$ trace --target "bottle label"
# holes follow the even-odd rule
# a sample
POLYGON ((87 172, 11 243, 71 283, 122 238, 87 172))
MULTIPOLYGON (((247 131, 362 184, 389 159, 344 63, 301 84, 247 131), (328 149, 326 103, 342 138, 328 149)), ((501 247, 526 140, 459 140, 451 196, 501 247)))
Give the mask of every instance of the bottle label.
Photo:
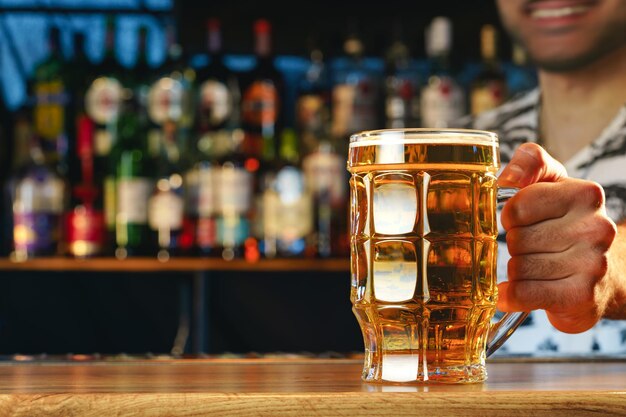
POLYGON ((388 76, 386 83, 387 87, 387 97, 385 101, 385 113, 387 120, 388 127, 397 128, 408 127, 414 124, 419 118, 419 97, 417 93, 416 95, 418 82, 413 78, 403 75, 388 76))
POLYGON ((120 178, 117 183, 117 204, 116 223, 123 223, 146 224, 148 219, 148 200, 152 189, 150 180, 146 178, 120 178))
POLYGON ((505 97, 503 83, 497 81, 493 81, 487 83, 487 84, 473 89, 471 95, 471 111, 473 115, 477 115, 481 113, 492 109, 502 104, 505 97))
POLYGON ((315 94, 306 94, 299 97, 297 104, 297 119, 301 130, 309 132, 318 132, 323 130, 324 124, 328 118, 327 111, 328 111, 327 102, 323 96, 315 94))
POLYGON ((198 215, 201 217, 208 217, 213 216, 217 213, 219 200, 220 185, 220 170, 210 166, 206 166, 198 168, 198 215))
POLYGON ((13 218, 14 224, 13 228, 14 246, 16 253, 25 253, 33 251, 38 251, 54 253, 60 236, 60 215, 47 212, 15 212, 13 218))
POLYGON ((275 189, 269 189, 265 192, 263 200, 264 208, 264 231, 267 236, 286 241, 290 241, 307 236, 313 229, 313 213, 312 200, 309 193, 305 190, 303 175, 295 167, 287 167, 280 170, 277 175, 275 189))
POLYGON ((105 237, 104 228, 104 217, 102 213, 81 205, 77 207, 69 213, 67 221, 67 233, 68 249, 71 254, 78 257, 91 256, 100 252, 103 246, 105 237))
POLYGON ((65 120, 65 107, 67 104, 67 96, 65 92, 64 83, 60 80, 53 80, 55 81, 40 82, 35 85, 35 95, 36 103, 34 113, 34 121, 36 133, 44 139, 56 139, 59 135, 63 133, 65 120))
POLYGON ((305 157, 303 161, 303 169, 307 186, 310 191, 315 195, 327 192, 330 194, 331 203, 335 205, 342 204, 347 198, 347 183, 344 172, 344 167, 345 161, 337 153, 323 152, 316 152, 305 157))
POLYGON ((117 202, 117 190, 115 178, 112 176, 105 177, 103 186, 104 192, 103 196, 104 204, 105 225, 108 230, 114 230, 116 222, 117 202))
POLYGON ((227 215, 229 216, 220 217, 217 222, 217 237, 222 247, 229 248, 241 246, 249 235, 249 223, 247 219, 243 217, 235 215, 227 215))
POLYGON ((218 126, 224 123, 232 113, 233 100, 228 88, 224 83, 214 80, 207 80, 200 87, 199 93, 200 95, 199 116, 201 119, 201 124, 209 126, 218 126))
POLYGON ((281 223, 281 216, 280 199, 278 193, 273 188, 269 188, 262 194, 262 213, 261 213, 263 220, 262 222, 263 226, 260 236, 266 240, 273 240, 277 239, 281 228, 280 221, 281 223))
POLYGON ((148 114, 151 120, 157 125, 161 125, 168 121, 172 121, 176 122, 181 119, 183 112, 184 88, 181 82, 169 77, 163 77, 153 84, 148 93, 148 114))
POLYGON ((197 226, 197 240, 198 246, 202 249, 210 249, 215 247, 217 239, 217 230, 216 219, 212 218, 199 218, 197 226))
POLYGON ((346 84, 337 84, 333 90, 333 117, 332 132, 333 136, 340 137, 348 134, 352 117, 353 109, 353 105, 355 94, 355 90, 354 86, 346 84))
POLYGON ((251 125, 260 126, 269 125, 275 123, 277 119, 279 100, 277 89, 272 81, 255 81, 246 91, 243 97, 242 111, 243 120, 251 125))
POLYGON ((449 126, 464 115, 465 111, 464 100, 464 94, 460 87, 449 77, 434 77, 424 89, 422 93, 421 103, 422 115, 422 126, 432 128, 444 128, 449 126))
POLYGON ((109 155, 113 146, 113 138, 111 132, 107 129, 96 129, 94 135, 94 151, 95 155, 100 156, 105 156, 109 155))
POLYGON ((276 188, 278 192, 280 202, 278 214, 280 229, 279 236, 283 239, 288 241, 307 236, 313 229, 313 213, 312 200, 310 194, 306 191, 304 176, 301 171, 293 167, 285 167, 279 171, 276 180, 276 188))
POLYGON ((14 206, 14 211, 21 213, 47 213, 59 215, 63 212, 65 187, 63 182, 60 178, 54 177, 49 177, 42 180, 28 177, 18 183, 16 190, 16 200, 14 206))
POLYGON ((252 177, 250 173, 243 168, 231 167, 223 167, 220 174, 220 184, 219 188, 220 204, 221 213, 229 213, 244 214, 248 212, 250 208, 252 191, 252 177))
POLYGON ((86 94, 85 99, 85 106, 87 114, 97 123, 103 125, 115 122, 119 114, 120 107, 123 94, 123 87, 117 79, 109 77, 100 77, 93 81, 86 94))
POLYGON ((371 79, 364 78, 355 84, 338 84, 333 90, 333 114, 334 118, 332 131, 335 136, 342 136, 350 134, 358 131, 375 129, 377 121, 376 110, 378 90, 371 79))
POLYGON ((405 118, 407 113, 406 105, 404 100, 399 96, 389 96, 386 100, 385 107, 386 115, 388 120, 401 119, 405 118))
POLYGON ((151 229, 156 230, 181 230, 183 223, 183 211, 184 205, 183 198, 172 191, 160 192, 150 198, 148 205, 148 222, 151 229))

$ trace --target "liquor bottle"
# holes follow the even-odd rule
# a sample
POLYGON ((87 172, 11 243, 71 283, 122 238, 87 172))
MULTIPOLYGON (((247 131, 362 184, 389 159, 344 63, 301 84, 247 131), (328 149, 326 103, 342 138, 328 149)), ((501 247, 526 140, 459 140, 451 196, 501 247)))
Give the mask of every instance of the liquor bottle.
POLYGON ((72 191, 71 208, 66 220, 66 232, 67 250, 70 255, 79 258, 92 257, 103 253, 105 241, 105 226, 103 208, 103 197, 102 184, 97 183, 94 174, 93 123, 88 117, 80 117, 78 122, 76 148, 76 153, 80 168, 80 182, 75 184, 72 191))
POLYGON ((256 21, 254 25, 256 65, 249 75, 242 97, 242 118, 243 126, 246 137, 246 146, 251 148, 246 150, 258 155, 263 147, 263 142, 271 140, 275 142, 277 137, 280 133, 283 117, 284 83, 283 76, 275 66, 273 56, 271 52, 271 26, 268 21, 261 19, 256 21))
POLYGON ((395 40, 387 50, 386 58, 385 81, 385 104, 384 108, 386 128, 403 128, 419 126, 420 112, 420 83, 417 71, 411 66, 410 57, 410 52, 408 46, 402 41, 401 37, 398 33, 395 40))
POLYGON ((53 26, 49 32, 49 56, 37 66, 34 72, 33 92, 34 98, 34 123, 36 135, 41 139, 40 145, 45 158, 51 163, 57 165, 57 169, 64 175, 67 171, 67 151, 66 110, 69 100, 66 80, 64 77, 67 64, 61 50, 60 39, 60 30, 53 26))
POLYGON ((128 89, 118 119, 118 137, 112 157, 115 164, 116 204, 115 227, 115 241, 116 245, 115 256, 121 260, 129 256, 149 255, 148 202, 153 186, 152 176, 154 172, 150 164, 146 143, 147 122, 145 113, 141 108, 138 98, 128 89))
POLYGON ((181 241, 184 237, 184 215, 183 180, 179 163, 181 159, 181 153, 176 140, 176 121, 168 120, 163 125, 163 136, 157 168, 157 175, 155 187, 148 203, 148 222, 152 237, 152 246, 157 248, 157 258, 162 261, 168 260, 170 256, 183 253, 190 242, 181 241))
POLYGON ((165 61, 157 71, 158 76, 152 76, 148 66, 146 50, 146 39, 147 33, 145 28, 141 28, 139 35, 139 52, 133 85, 138 94, 142 110, 148 113, 149 126, 147 136, 148 156, 155 161, 160 158, 160 152, 163 146, 163 126, 170 121, 177 122, 182 116, 182 105, 183 87, 180 81, 171 77, 172 72, 176 70, 179 64, 180 47, 175 41, 174 29, 172 25, 167 25, 165 29, 167 55, 165 61))
POLYGON ((311 195, 305 184, 304 175, 298 165, 300 159, 296 133, 293 129, 286 128, 282 131, 278 165, 276 171, 270 171, 265 174, 265 189, 263 193, 263 223, 264 227, 263 244, 265 257, 271 258, 276 256, 285 257, 296 257, 303 256, 307 248, 307 241, 313 229, 313 205, 311 195))
POLYGON ((61 252, 62 217, 66 204, 66 182, 56 169, 56 159, 53 155, 48 161, 42 147, 42 140, 32 134, 29 138, 29 159, 26 165, 18 169, 11 181, 11 195, 13 219, 13 251, 10 257, 16 261, 23 261, 33 257, 54 255, 61 252))
MULTIPOLYGON (((257 172, 258 168, 256 160, 243 156, 240 145, 238 146, 222 160, 216 179, 218 185, 216 189, 218 208, 216 225, 217 229, 217 244, 221 251, 221 257, 225 260, 231 260, 237 258, 243 258, 249 261, 256 261, 260 258, 259 241, 251 236, 251 225, 253 217, 253 191, 255 179, 252 172, 257 172)), ((243 132, 234 130, 232 138, 235 143, 242 141, 243 132)))
MULTIPOLYGON (((95 72, 95 68, 90 61, 85 52, 85 34, 78 32, 74 36, 74 54, 72 59, 66 70, 68 82, 67 82, 70 101, 66 112, 67 116, 68 157, 68 172, 67 176, 70 183, 75 184, 82 182, 83 167, 80 157, 76 150, 80 148, 78 144, 80 126, 87 121, 91 121, 85 111, 84 102, 84 98, 89 87, 94 78, 95 72)), ((91 149, 93 152, 93 138, 89 138, 91 149)), ((89 129, 93 134, 93 129, 89 129)))
MULTIPOLYGON (((255 178, 254 191, 254 205, 252 213, 252 224, 254 228, 251 232, 249 239, 244 238, 243 225, 240 234, 236 239, 236 246, 245 246, 244 256, 251 260, 255 259, 266 250, 263 246, 263 196, 265 172, 271 171, 276 155, 276 143, 282 127, 283 113, 282 109, 284 96, 283 91, 284 83, 282 75, 275 67, 271 52, 270 25, 266 20, 257 20, 254 25, 255 41, 256 66, 249 75, 249 79, 242 97, 242 119, 244 134, 244 139, 242 146, 246 159, 244 167, 255 178)), ((221 200, 235 200, 229 196, 221 195, 221 200)))
POLYGON ((306 256, 321 257, 341 256, 347 254, 347 186, 348 180, 345 168, 345 156, 341 154, 337 143, 345 138, 332 138, 330 132, 330 77, 326 69, 321 51, 315 48, 311 51, 311 63, 300 86, 297 104, 298 135, 301 139, 302 167, 307 192, 313 200, 313 227, 307 238, 306 256))
POLYGON ((196 110, 194 92, 194 87, 196 80, 196 70, 188 64, 188 60, 182 46, 178 41, 176 27, 171 21, 166 27, 167 56, 165 61, 159 71, 162 77, 166 77, 176 81, 181 86, 180 90, 173 89, 180 98, 176 97, 177 105, 180 109, 180 115, 176 117, 177 135, 177 142, 182 149, 187 149, 191 144, 191 137, 196 110))
POLYGON ((243 213, 229 213, 229 223, 225 223, 221 211, 220 190, 224 188, 229 193, 235 196, 234 201, 241 201, 241 197, 236 197, 241 190, 245 196, 249 191, 249 185, 245 185, 243 190, 236 188, 230 189, 232 183, 225 187, 220 184, 221 163, 227 164, 226 181, 243 177, 249 183, 249 176, 242 171, 242 160, 236 149, 241 141, 240 118, 240 99, 239 82, 237 76, 224 65, 223 58, 220 22, 216 19, 208 19, 207 24, 207 49, 210 56, 209 65, 197 71, 197 89, 194 131, 196 138, 194 153, 197 156, 186 176, 186 205, 189 215, 195 225, 196 245, 198 252, 204 256, 222 255, 227 259, 235 256, 240 238, 228 239, 224 247, 223 237, 233 234, 238 237, 242 232, 226 232, 232 223, 237 230, 243 229, 247 236, 248 225, 239 217, 249 211, 249 197, 244 198, 247 206, 243 208, 243 213), (218 240, 218 222, 223 232, 218 240))
POLYGON ((507 85, 510 98, 515 95, 532 89, 537 87, 538 82, 536 69, 531 65, 529 65, 527 54, 523 47, 519 43, 514 43, 512 50, 512 67, 507 75, 507 85))
POLYGON ((327 65, 324 60, 323 52, 317 46, 313 45, 310 52, 310 63, 301 81, 298 86, 296 105, 296 117, 297 129, 300 139, 303 153, 307 154, 314 151, 318 147, 319 138, 328 135, 330 122, 331 82, 327 65))
POLYGON ((471 114, 476 115, 499 106, 507 98, 506 85, 506 79, 497 57, 497 36, 496 29, 491 25, 484 25, 481 29, 481 45, 482 67, 481 71, 473 81, 471 86, 470 99, 471 114))
POLYGON ((120 66, 115 56, 115 28, 113 16, 108 16, 106 20, 105 45, 104 57, 97 67, 84 97, 84 105, 85 113, 94 125, 93 134, 94 169, 95 183, 103 189, 103 198, 106 232, 105 252, 112 254, 115 246, 116 206, 116 187, 115 182, 116 160, 112 156, 112 151, 117 141, 117 134, 118 118, 121 104, 125 90, 122 81, 128 77, 124 75, 128 72, 120 66))
POLYGON ((364 58, 364 45, 356 30, 352 30, 344 42, 344 51, 347 57, 345 65, 337 69, 332 95, 333 118, 332 131, 333 136, 345 138, 354 132, 379 128, 380 79, 378 74, 365 65, 364 58))
POLYGON ((426 46, 427 54, 430 60, 431 70, 427 83, 422 89, 420 102, 422 126, 432 128, 444 128, 449 126, 465 114, 465 96, 463 90, 451 74, 450 61, 450 55, 452 35, 452 28, 450 20, 444 17, 435 17, 426 31, 426 46))
POLYGON ((307 251, 309 255, 323 258, 344 256, 348 254, 348 226, 347 222, 348 202, 348 177, 345 171, 345 154, 340 151, 344 148, 338 144, 342 139, 332 138, 327 134, 320 137, 318 144, 314 151, 305 155, 302 164, 306 186, 313 199, 313 230, 309 237, 307 251))

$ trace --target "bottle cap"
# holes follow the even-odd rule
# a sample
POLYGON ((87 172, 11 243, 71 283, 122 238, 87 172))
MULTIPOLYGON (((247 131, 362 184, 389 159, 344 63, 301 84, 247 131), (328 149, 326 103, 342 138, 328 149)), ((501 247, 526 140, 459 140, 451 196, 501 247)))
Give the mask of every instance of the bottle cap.
POLYGON ((219 31, 221 26, 220 23, 219 19, 215 18, 209 18, 206 23, 206 27, 208 31, 219 31))
POLYGON ((265 19, 258 19, 254 24, 254 32, 258 34, 262 34, 269 33, 271 30, 271 24, 265 19))

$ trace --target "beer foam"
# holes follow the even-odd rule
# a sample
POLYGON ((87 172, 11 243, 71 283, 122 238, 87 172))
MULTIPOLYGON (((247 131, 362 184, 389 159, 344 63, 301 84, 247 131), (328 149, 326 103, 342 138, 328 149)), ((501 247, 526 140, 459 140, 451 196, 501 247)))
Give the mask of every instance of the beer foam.
POLYGON ((408 144, 437 144, 460 145, 486 145, 497 146, 498 140, 496 133, 486 131, 466 129, 445 129, 441 130, 431 129, 416 128, 414 129, 386 129, 367 131, 354 134, 350 138, 350 147, 408 144))

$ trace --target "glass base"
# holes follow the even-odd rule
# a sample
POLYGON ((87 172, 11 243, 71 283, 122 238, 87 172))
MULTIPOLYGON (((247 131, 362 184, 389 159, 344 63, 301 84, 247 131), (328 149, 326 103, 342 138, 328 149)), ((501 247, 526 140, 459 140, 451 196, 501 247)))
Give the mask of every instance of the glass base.
POLYGON ((487 380, 487 372, 484 364, 441 366, 424 362, 420 362, 418 356, 404 355, 385 355, 379 364, 370 363, 367 359, 363 369, 362 378, 365 382, 403 385, 407 384, 468 383, 478 383, 487 380))

